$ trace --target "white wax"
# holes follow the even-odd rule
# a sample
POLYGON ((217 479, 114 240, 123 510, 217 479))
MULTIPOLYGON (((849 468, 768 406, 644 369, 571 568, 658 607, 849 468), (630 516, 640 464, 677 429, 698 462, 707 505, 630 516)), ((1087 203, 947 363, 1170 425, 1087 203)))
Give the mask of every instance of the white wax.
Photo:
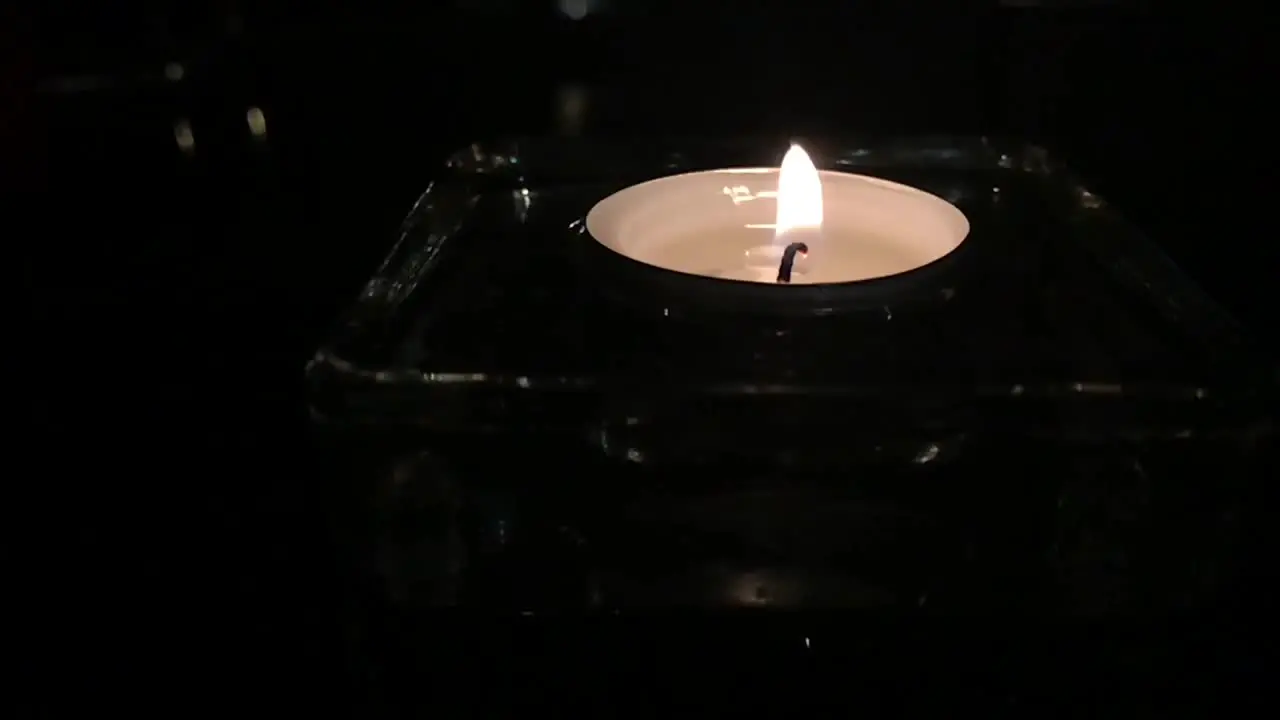
POLYGON ((925 191, 876 178, 821 170, 822 227, 794 230, 777 235, 779 170, 768 168, 744 168, 692 173, 656 179, 627 188, 600 201, 586 217, 587 230, 596 241, 629 258, 660 268, 710 277, 775 284, 782 248, 795 239, 808 244, 808 255, 796 257, 791 284, 824 284, 860 281, 904 273, 929 264, 956 249, 967 236, 970 224, 957 207, 925 191))

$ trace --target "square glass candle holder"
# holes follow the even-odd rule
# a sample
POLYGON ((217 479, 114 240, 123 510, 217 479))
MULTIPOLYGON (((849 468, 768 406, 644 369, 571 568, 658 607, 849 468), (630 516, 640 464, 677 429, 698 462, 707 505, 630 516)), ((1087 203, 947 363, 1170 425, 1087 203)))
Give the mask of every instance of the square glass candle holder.
POLYGON ((1276 378, 1234 321, 1112 208, 1040 148, 985 138, 809 140, 804 144, 818 168, 879 177, 925 190, 961 208, 972 227, 964 258, 918 289, 886 291, 849 313, 781 315, 724 305, 708 309, 675 290, 634 277, 603 273, 591 258, 595 241, 581 228, 591 207, 614 191, 657 177, 716 168, 777 166, 790 141, 784 138, 619 141, 554 138, 480 142, 457 152, 411 210, 390 254, 307 366, 314 416, 325 421, 381 424, 462 432, 517 431, 583 437, 631 460, 710 458, 723 449, 823 462, 858 451, 885 452, 885 437, 955 438, 985 431, 1056 437, 1148 438, 1231 432, 1256 423, 1275 399, 1276 378))
POLYGON ((325 484, 336 506, 373 516, 344 525, 353 570, 374 594, 372 624, 401 644, 423 607, 463 604, 527 611, 693 604, 738 607, 887 607, 920 612, 962 610, 1109 612, 1208 606, 1239 590, 1240 570, 1260 557, 1247 530, 1265 523, 1258 499, 1270 475, 1275 377, 1236 326, 1151 244, 1040 149, 978 137, 804 142, 820 169, 881 177, 925 190, 959 207, 972 226, 963 254, 923 282, 884 288, 838 313, 770 312, 771 285, 728 302, 662 283, 665 276, 607 269, 582 221, 602 197, 655 177, 729 167, 777 167, 789 138, 609 142, 535 138, 479 144, 458 152, 409 214, 393 251, 308 366, 315 415, 327 427, 321 445, 359 477, 325 484), (354 438, 360 450, 351 460, 342 441, 354 438))

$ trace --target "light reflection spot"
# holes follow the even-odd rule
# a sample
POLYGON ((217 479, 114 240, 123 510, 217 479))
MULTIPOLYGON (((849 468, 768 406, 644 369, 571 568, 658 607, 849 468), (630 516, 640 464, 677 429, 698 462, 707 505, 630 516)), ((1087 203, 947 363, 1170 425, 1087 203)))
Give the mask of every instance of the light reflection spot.
POLYGON ((918 464, 924 464, 932 461, 938 456, 940 449, 937 444, 931 443, 917 455, 914 461, 918 464))
POLYGON ((192 152, 195 144, 193 130, 189 121, 185 119, 181 119, 175 124, 174 129, 175 139, 180 149, 185 152, 192 152))
POLYGON ((250 107, 246 113, 246 119, 251 133, 256 137, 262 137, 266 135, 266 124, 265 115, 261 109, 257 107, 250 107))
POLYGON ((573 20, 580 20, 586 17, 589 13, 591 9, 591 4, 590 0, 558 0, 558 8, 564 15, 573 20))

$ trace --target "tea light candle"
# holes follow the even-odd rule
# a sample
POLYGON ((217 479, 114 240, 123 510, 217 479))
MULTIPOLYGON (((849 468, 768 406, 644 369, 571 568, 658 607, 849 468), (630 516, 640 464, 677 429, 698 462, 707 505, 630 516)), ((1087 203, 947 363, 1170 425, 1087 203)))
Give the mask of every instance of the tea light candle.
POLYGON ((787 152, 779 168, 735 168, 683 174, 656 179, 623 189, 596 204, 586 217, 586 231, 601 245, 632 260, 669 271, 728 281, 786 286, 838 285, 898 275, 926 266, 956 250, 969 234, 969 222, 959 209, 931 193, 878 178, 816 169, 806 152, 796 144, 787 152))

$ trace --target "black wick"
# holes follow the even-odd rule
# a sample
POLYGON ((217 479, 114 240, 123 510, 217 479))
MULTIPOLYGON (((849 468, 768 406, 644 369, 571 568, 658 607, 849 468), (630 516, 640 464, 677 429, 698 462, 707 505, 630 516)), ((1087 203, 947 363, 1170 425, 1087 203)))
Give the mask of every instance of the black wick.
POLYGON ((777 282, 782 283, 791 283, 791 278, 792 270, 796 254, 806 255, 809 249, 806 243, 800 242, 795 242, 790 244, 784 249, 779 267, 777 278, 777 282))

